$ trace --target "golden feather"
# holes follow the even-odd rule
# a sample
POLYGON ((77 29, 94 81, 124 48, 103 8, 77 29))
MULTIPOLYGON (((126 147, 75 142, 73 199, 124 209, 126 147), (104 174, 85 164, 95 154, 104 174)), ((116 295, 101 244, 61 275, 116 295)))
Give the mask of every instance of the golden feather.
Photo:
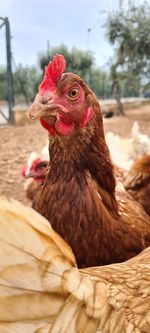
POLYGON ((73 253, 70 248, 58 234, 54 231, 46 220, 31 208, 25 207, 17 201, 0 198, 0 251, 1 255, 0 266, 0 333, 84 333, 150 333, 150 247, 137 256, 123 263, 100 267, 96 267, 78 270, 73 253))

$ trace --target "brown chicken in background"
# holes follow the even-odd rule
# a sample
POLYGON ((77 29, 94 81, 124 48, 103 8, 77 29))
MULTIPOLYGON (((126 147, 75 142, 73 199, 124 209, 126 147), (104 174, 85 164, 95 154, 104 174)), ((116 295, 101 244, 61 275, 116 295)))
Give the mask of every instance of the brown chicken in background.
POLYGON ((51 161, 49 170, 44 184, 34 201, 33 207, 50 221, 53 227, 71 247, 76 258, 79 267, 83 267, 103 265, 124 261, 134 256, 140 252, 150 244, 150 220, 142 208, 132 200, 123 197, 123 193, 115 195, 115 180, 113 167, 105 140, 101 112, 99 103, 95 95, 81 78, 72 73, 64 73, 66 66, 64 57, 60 55, 56 55, 46 70, 44 79, 39 88, 39 92, 36 97, 34 102, 31 107, 28 114, 31 119, 39 118, 42 126, 48 130, 50 140, 53 139, 53 144, 51 144, 51 161))
POLYGON ((127 175, 124 181, 124 185, 126 189, 133 197, 136 200, 141 204, 148 215, 150 215, 150 155, 145 155, 139 159, 135 162, 134 163, 127 175))
POLYGON ((0 333, 7 333, 86 333, 150 333, 150 247, 135 257, 126 262, 102 267, 94 267, 78 270, 74 256, 70 248, 64 241, 51 227, 47 220, 32 209, 24 206, 20 203, 12 200, 8 202, 5 198, 0 198, 0 247, 1 251, 0 270, 0 333))
POLYGON ((123 183, 124 180, 128 172, 128 171, 122 168, 117 166, 118 165, 114 165, 114 173, 116 181, 119 181, 123 183))

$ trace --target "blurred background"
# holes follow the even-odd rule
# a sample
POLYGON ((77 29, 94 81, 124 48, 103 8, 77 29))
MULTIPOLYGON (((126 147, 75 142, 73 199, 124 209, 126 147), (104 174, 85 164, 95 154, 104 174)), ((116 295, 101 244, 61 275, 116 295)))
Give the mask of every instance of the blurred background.
POLYGON ((97 0, 78 0, 74 2, 66 0, 27 0, 23 2, 16 0, 0 0, 0 136, 1 150, 0 171, 1 193, 9 196, 13 196, 22 201, 26 201, 23 186, 23 182, 20 169, 32 151, 40 152, 46 142, 46 134, 39 125, 28 121, 26 113, 36 94, 44 72, 44 68, 56 53, 60 53, 64 55, 67 61, 67 71, 72 71, 82 77, 94 91, 100 101, 104 118, 104 125, 105 133, 111 132, 122 137, 131 137, 134 122, 138 120, 138 131, 149 139, 150 127, 150 7, 150 1, 138 0, 107 0, 103 1, 97 0))

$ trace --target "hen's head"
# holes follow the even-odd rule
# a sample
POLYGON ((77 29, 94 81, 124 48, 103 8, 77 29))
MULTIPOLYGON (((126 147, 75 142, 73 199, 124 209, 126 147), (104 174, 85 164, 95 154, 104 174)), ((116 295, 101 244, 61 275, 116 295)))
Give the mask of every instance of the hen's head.
POLYGON ((49 161, 47 161, 41 160, 41 158, 37 153, 33 152, 30 155, 28 160, 26 164, 22 167, 21 172, 23 177, 28 178, 33 178, 38 182, 43 181, 43 179, 45 179, 49 163, 49 161))
POLYGON ((92 106, 94 95, 83 80, 78 76, 70 72, 68 73, 64 73, 66 68, 66 61, 62 55, 57 54, 49 64, 45 71, 45 75, 43 80, 39 87, 39 92, 36 96, 34 102, 29 109, 28 116, 32 119, 40 118, 41 123, 49 132, 52 136, 56 133, 60 135, 69 135, 73 133, 77 127, 84 128, 92 119, 94 115, 94 111, 92 106))
POLYGON ((41 158, 36 152, 32 152, 29 157, 25 165, 24 164, 21 170, 21 173, 23 177, 28 178, 29 175, 32 170, 35 170, 36 166, 41 162, 41 158))
POLYGON ((49 164, 49 162, 47 161, 39 161, 41 162, 37 163, 33 169, 31 169, 27 177, 28 178, 33 178, 38 182, 43 182, 44 178, 45 179, 47 172, 49 164))

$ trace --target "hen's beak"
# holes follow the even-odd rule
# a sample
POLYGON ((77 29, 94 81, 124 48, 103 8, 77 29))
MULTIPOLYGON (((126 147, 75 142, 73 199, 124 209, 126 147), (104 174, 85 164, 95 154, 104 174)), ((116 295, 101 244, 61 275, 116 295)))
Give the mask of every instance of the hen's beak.
POLYGON ((56 110, 56 106, 54 103, 51 95, 48 95, 40 96, 38 93, 34 101, 30 107, 27 113, 27 116, 31 119, 36 119, 41 118, 45 116, 56 116, 57 112, 56 110))
POLYGON ((50 95, 49 94, 41 96, 38 93, 33 103, 29 109, 27 113, 28 118, 32 119, 32 120, 45 117, 57 117, 58 113, 68 113, 68 110, 60 105, 55 103, 53 97, 50 95))
POLYGON ((35 174, 31 172, 29 172, 25 177, 26 179, 31 178, 35 176, 35 174))

